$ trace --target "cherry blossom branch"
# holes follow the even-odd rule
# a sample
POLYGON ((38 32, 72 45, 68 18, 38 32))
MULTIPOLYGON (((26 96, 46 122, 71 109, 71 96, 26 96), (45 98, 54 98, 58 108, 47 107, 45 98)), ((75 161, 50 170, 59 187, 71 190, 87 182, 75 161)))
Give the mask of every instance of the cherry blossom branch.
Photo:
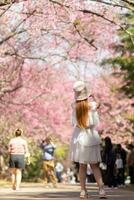
POLYGON ((20 30, 22 31, 15 32, 11 32, 10 34, 0 41, 0 45, 1 45, 5 42, 8 41, 8 40, 16 35, 18 35, 26 31, 24 30, 20 30))
MULTIPOLYGON (((25 102, 17 102, 9 100, 6 100, 6 104, 18 105, 18 106, 22 105, 25 106, 32 105, 33 101, 34 101, 39 98, 46 94, 46 91, 43 92, 38 94, 33 97, 27 101, 25 102)), ((21 87, 19 87, 14 90, 10 92, 13 92, 18 89, 21 87)), ((2 102, 5 103, 5 100, 2 102)))
MULTIPOLYGON (((109 2, 101 0, 90 0, 90 1, 99 3, 104 4, 108 6, 118 7, 123 9, 124 8, 128 9, 129 10, 134 10, 134 8, 132 8, 128 6, 119 4, 118 2, 116 3, 109 2)), ((130 5, 134 6, 132 2, 128 4, 130 4, 130 5)), ((127 1, 126 3, 128 3, 127 1)))
POLYGON ((133 0, 120 0, 123 2, 128 4, 132 6, 134 6, 134 4, 133 0))
MULTIPOLYGON (((85 9, 79 9, 78 11, 82 12, 86 14, 90 14, 101 18, 106 21, 117 26, 122 30, 128 34, 131 40, 133 45, 134 45, 134 34, 125 29, 122 25, 118 24, 114 21, 106 17, 105 16, 105 15, 98 13, 97 12, 85 9)), ((49 0, 49 1, 58 5, 62 7, 69 8, 71 8, 71 6, 66 5, 59 2, 55 0, 49 0)), ((91 42, 86 38, 79 32, 78 28, 76 29, 79 35, 87 42, 91 45, 91 43, 93 47, 94 45, 92 44, 92 40, 91 42)), ((134 3, 130 0, 121 0, 124 2, 132 5, 133 7, 134 5, 134 3)), ((101 2, 95 1, 99 3, 101 2)), ((109 4, 110 6, 110 3, 109 4)))
POLYGON ((17 77, 17 81, 15 85, 16 86, 11 86, 11 83, 10 86, 3 86, 0 90, 0 99, 2 99, 5 94, 13 92, 22 87, 22 80, 21 76, 23 64, 22 60, 20 64, 20 65, 16 67, 16 69, 15 71, 15 68, 13 68, 11 73, 14 73, 16 71, 17 77))
POLYGON ((58 5, 63 7, 70 8, 70 6, 66 5, 54 0, 48 0, 51 2, 58 5))
POLYGON ((85 40, 86 42, 97 50, 97 47, 93 44, 94 40, 94 39, 89 40, 89 39, 82 35, 80 31, 77 27, 77 23, 76 25, 74 21, 74 24, 73 24, 75 28, 75 29, 81 38, 85 40))
POLYGON ((0 8, 2 6, 6 6, 6 5, 15 3, 17 1, 15 0, 0 0, 0 8))
POLYGON ((0 13, 0 17, 1 17, 11 8, 12 4, 11 4, 5 9, 4 10, 4 11, 0 13))
POLYGON ((26 32, 26 30, 22 30, 18 31, 16 30, 25 22, 34 14, 36 10, 33 10, 32 12, 28 14, 26 18, 25 18, 17 24, 15 28, 10 32, 12 33, 10 33, 4 38, 0 41, 0 45, 1 45, 5 42, 8 41, 8 40, 16 35, 20 34, 24 32, 26 32))
POLYGON ((107 21, 112 24, 116 25, 117 26, 122 30, 128 34, 131 40, 133 45, 134 45, 134 34, 125 29, 122 25, 118 24, 114 21, 108 18, 103 15, 93 11, 84 9, 85 10, 80 10, 82 9, 78 10, 86 14, 91 14, 101 18, 107 21))
POLYGON ((27 56, 29 55, 26 56, 21 54, 21 55, 17 53, 17 51, 13 52, 5 52, 5 55, 8 56, 14 56, 22 59, 23 60, 27 59, 32 60, 41 60, 45 62, 46 62, 46 57, 44 57, 38 56, 40 57, 36 56, 27 56))

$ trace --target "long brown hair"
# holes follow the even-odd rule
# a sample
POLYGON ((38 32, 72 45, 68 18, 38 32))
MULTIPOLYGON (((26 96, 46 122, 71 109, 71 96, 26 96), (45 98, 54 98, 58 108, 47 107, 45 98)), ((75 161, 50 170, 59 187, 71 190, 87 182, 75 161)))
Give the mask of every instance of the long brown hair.
POLYGON ((87 98, 86 100, 78 101, 76 101, 76 117, 78 125, 80 128, 86 128, 88 125, 88 116, 89 106, 87 98))

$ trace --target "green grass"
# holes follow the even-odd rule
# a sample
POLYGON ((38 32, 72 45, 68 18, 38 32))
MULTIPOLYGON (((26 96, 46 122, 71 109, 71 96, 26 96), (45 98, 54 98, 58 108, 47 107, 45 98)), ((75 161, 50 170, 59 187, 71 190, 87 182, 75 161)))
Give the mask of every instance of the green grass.
POLYGON ((12 184, 8 181, 4 180, 0 180, 0 187, 4 187, 5 188, 10 186, 12 184))

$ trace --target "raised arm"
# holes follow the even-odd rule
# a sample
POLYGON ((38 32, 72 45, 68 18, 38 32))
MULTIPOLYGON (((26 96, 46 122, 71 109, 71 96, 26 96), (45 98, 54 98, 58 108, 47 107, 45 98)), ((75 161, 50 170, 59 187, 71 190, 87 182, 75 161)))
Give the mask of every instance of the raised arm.
POLYGON ((89 124, 95 127, 96 126, 98 126, 100 122, 99 115, 97 111, 97 104, 94 100, 93 102, 90 102, 90 106, 89 119, 89 124))

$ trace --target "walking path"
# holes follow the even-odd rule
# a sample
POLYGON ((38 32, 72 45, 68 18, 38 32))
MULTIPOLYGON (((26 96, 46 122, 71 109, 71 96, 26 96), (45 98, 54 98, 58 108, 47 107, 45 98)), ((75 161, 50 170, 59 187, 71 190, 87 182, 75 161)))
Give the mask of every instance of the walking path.
MULTIPOLYGON (((14 191, 12 190, 8 187, 0 187, 0 200, 55 200, 79 200, 79 192, 80 188, 78 184, 71 185, 69 184, 60 184, 59 183, 58 188, 45 188, 43 184, 37 183, 31 183, 27 184, 22 183, 22 187, 21 187, 20 191, 14 191)), ((134 200, 134 191, 129 191, 123 188, 119 189, 106 189, 107 195, 109 200, 134 200)), ((99 199, 96 185, 94 184, 89 184, 88 186, 88 190, 91 197, 90 196, 89 200, 95 200, 99 199)))

